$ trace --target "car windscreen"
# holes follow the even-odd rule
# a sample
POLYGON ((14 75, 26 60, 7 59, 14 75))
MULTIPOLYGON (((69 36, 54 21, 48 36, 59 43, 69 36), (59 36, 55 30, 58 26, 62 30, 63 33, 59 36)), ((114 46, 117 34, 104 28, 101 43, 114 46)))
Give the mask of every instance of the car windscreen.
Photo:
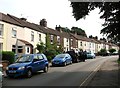
POLYGON ((24 55, 26 56, 22 56, 18 57, 18 59, 14 62, 19 63, 26 62, 30 62, 32 60, 30 55, 24 55))
POLYGON ((65 56, 65 54, 61 54, 59 55, 58 55, 54 58, 64 58, 65 56))

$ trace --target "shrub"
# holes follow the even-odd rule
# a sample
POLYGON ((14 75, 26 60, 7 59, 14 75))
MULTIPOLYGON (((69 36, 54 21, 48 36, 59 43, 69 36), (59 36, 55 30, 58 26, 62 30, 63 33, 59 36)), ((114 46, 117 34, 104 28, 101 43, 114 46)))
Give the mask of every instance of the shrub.
POLYGON ((107 56, 108 54, 106 49, 101 49, 98 53, 98 54, 103 56, 107 56))
POLYGON ((2 51, 2 60, 5 60, 9 61, 10 64, 14 62, 14 52, 8 51, 2 51))
POLYGON ((110 50, 109 48, 109 51, 111 54, 117 51, 116 50, 116 49, 111 48, 110 50))
POLYGON ((57 50, 51 49, 53 50, 49 50, 44 53, 48 59, 48 61, 50 61, 59 53, 55 51, 57 50))

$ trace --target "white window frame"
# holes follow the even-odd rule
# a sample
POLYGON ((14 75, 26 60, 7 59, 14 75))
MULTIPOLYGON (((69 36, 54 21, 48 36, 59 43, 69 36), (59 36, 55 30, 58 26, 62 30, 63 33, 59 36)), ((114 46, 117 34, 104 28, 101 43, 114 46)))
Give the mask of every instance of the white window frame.
POLYGON ((15 27, 13 28, 12 29, 12 37, 16 38, 17 36, 17 31, 15 27))
POLYGON ((34 33, 35 32, 31 31, 31 41, 34 41, 34 33))
POLYGON ((39 41, 41 41, 41 34, 39 34, 39 41))
POLYGON ((50 35, 51 44, 53 44, 54 36, 52 35, 50 35))
POLYGON ((3 36, 3 31, 4 25, 0 23, 0 36, 3 36))
POLYGON ((60 43, 60 36, 57 36, 57 41, 59 45, 60 43))

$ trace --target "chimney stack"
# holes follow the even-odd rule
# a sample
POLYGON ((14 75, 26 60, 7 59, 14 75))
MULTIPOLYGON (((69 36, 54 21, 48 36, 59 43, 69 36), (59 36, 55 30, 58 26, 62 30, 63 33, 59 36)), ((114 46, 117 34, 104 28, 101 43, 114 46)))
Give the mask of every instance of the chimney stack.
POLYGON ((47 23, 46 19, 42 19, 40 22, 40 25, 44 27, 47 27, 47 23))
POLYGON ((26 21, 28 19, 24 18, 19 18, 23 21, 26 21))
POLYGON ((57 24, 55 28, 57 31, 58 31, 62 33, 62 29, 60 25, 57 27, 57 24))

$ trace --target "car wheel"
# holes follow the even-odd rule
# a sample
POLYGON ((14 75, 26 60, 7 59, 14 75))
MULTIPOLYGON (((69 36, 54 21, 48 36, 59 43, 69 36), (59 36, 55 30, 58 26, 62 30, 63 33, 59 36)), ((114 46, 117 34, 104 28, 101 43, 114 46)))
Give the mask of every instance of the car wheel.
POLYGON ((48 72, 48 66, 45 66, 45 68, 43 70, 45 73, 48 72))
POLYGON ((32 77, 32 71, 29 69, 27 72, 27 76, 28 78, 32 77))
POLYGON ((72 61, 70 61, 70 64, 72 64, 72 61))
POLYGON ((68 63, 64 62, 64 66, 68 65, 66 64, 68 63))

